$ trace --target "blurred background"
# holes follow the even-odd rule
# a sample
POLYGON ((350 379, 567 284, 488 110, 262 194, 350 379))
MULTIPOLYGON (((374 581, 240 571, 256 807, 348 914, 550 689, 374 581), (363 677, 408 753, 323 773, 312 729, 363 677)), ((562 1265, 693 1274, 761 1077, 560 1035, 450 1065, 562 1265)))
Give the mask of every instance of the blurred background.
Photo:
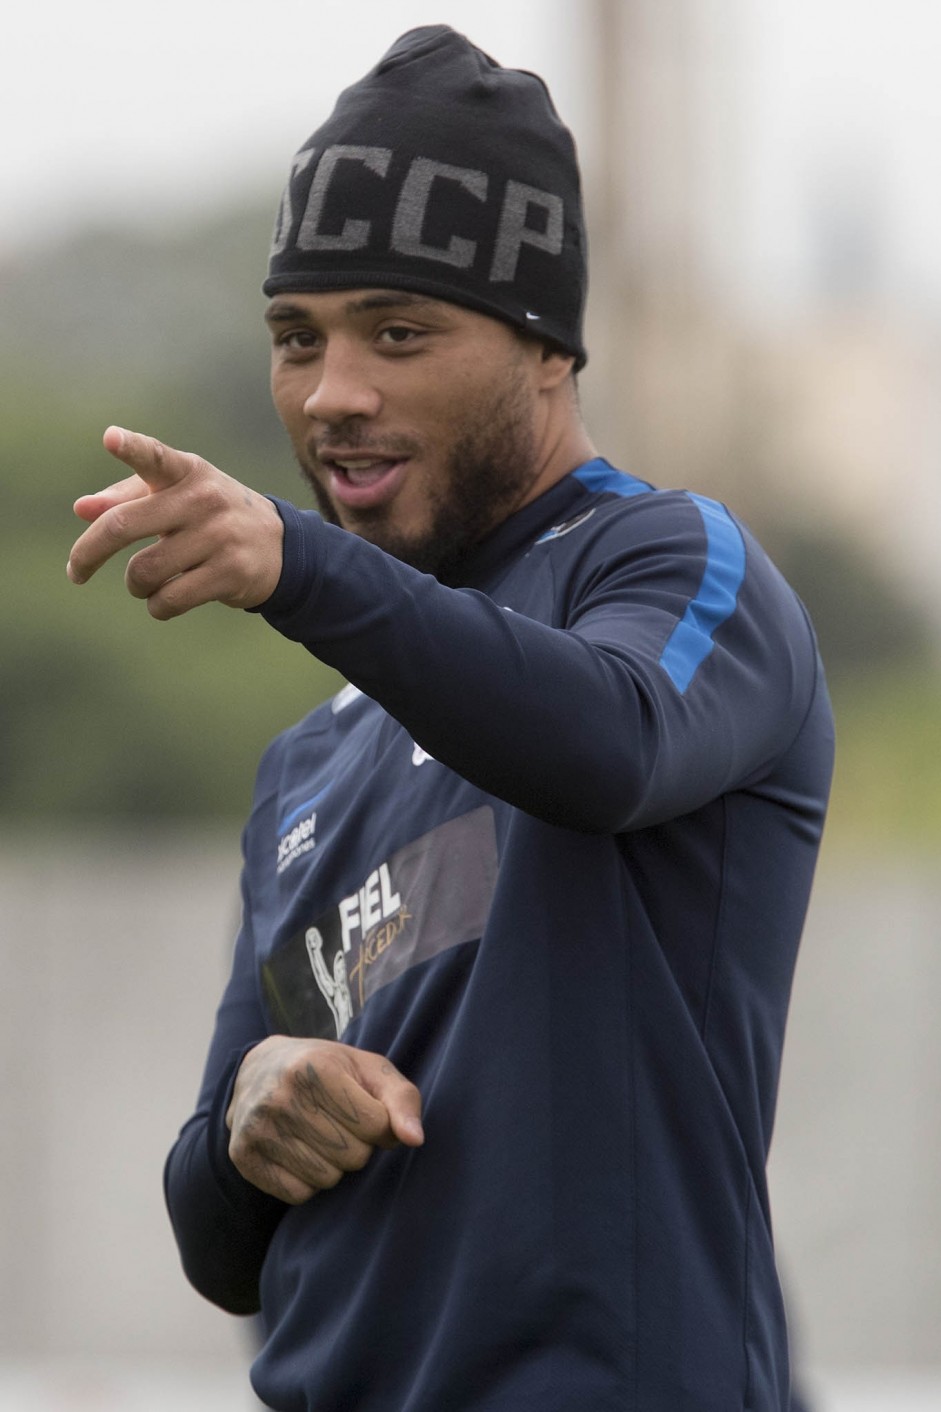
POLYGON ((330 673, 246 616, 213 606, 172 624, 156 624, 123 591, 117 564, 79 591, 65 580, 74 498, 116 478, 99 436, 114 421, 196 451, 261 490, 306 500, 269 401, 261 284, 273 216, 291 155, 353 81, 409 26, 447 21, 506 63, 542 72, 580 147, 593 252, 585 415, 602 452, 642 477, 719 496, 753 524, 815 616, 837 710, 839 751, 832 812, 797 978, 772 1163, 777 1237, 809 1405, 818 1412, 941 1410, 941 868, 941 157, 941 16, 935 0, 864 6, 849 0, 319 0, 163 0, 162 5, 36 0, 6 18, 0 89, 0 577, 0 943, 4 973, 0 1115, 0 1410, 9 1412, 246 1410, 250 1330, 206 1305, 183 1281, 162 1207, 161 1161, 192 1104, 237 917, 238 838, 264 743, 338 686, 330 673))

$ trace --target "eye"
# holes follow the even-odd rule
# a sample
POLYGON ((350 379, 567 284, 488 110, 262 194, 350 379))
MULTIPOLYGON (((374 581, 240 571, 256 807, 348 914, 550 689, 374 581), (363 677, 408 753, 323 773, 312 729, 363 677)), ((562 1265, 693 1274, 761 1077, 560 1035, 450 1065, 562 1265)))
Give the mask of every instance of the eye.
POLYGON ((379 331, 378 340, 386 346, 402 347, 410 343, 419 337, 419 330, 408 326, 400 325, 390 325, 379 331))
POLYGON ((319 345, 319 337, 314 331, 308 328, 302 327, 293 329, 288 329, 277 334, 274 340, 275 347, 280 350, 287 356, 302 356, 316 350, 319 345))

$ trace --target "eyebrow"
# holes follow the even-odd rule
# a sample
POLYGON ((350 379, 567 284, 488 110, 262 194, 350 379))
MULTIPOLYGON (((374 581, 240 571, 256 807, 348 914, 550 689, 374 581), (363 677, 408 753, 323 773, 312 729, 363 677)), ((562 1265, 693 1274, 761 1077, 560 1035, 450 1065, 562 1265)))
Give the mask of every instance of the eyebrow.
MULTIPOLYGON (((404 291, 377 291, 349 301, 345 307, 345 313, 351 315, 383 309, 437 305, 440 301, 431 297, 404 291)), ((278 324, 299 321, 310 321, 313 312, 303 305, 280 302, 275 302, 267 309, 264 316, 267 323, 278 324)))
POLYGON ((279 303, 271 306, 265 311, 264 318, 268 324, 291 322, 306 319, 309 312, 301 306, 297 305, 279 303))

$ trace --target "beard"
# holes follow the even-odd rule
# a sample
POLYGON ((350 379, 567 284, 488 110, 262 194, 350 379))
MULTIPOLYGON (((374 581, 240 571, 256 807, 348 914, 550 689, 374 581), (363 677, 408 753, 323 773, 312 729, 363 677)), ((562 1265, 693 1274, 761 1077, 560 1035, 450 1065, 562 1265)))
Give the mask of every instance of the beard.
MULTIPOLYGON (((465 410, 457 424, 440 483, 429 490, 425 528, 411 532, 395 525, 386 506, 356 512, 355 525, 344 526, 407 564, 448 584, 459 583, 462 562, 473 547, 520 506, 538 474, 532 395, 521 371, 515 368, 510 380, 504 379, 502 387, 465 410)), ((314 494, 320 515, 334 525, 342 524, 333 503, 303 455, 297 454, 301 472, 314 494)), ((344 425, 344 443, 353 450, 369 436, 351 422, 344 425)), ((411 442, 400 449, 415 453, 421 448, 411 442)))

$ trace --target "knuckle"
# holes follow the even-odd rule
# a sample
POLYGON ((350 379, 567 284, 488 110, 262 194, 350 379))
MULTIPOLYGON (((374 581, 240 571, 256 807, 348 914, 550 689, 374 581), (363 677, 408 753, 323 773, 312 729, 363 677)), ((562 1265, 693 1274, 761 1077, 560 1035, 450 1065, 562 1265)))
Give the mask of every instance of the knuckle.
POLYGON ((249 1163, 251 1148, 243 1132, 232 1132, 228 1146, 228 1152, 230 1159, 239 1171, 244 1172, 249 1163))
POLYGON ((151 574, 149 581, 151 595, 148 602, 148 608, 152 616, 161 621, 167 621, 183 615, 203 600, 195 592, 191 577, 182 571, 163 581, 162 571, 151 574))
POLYGON ((280 1144, 248 1131, 242 1131, 231 1136, 228 1149, 232 1162, 242 1174, 252 1179, 262 1173, 276 1167, 281 1154, 280 1144))
POLYGON ((302 1053, 296 1053, 288 1057, 281 1072, 279 1086, 286 1096, 291 1096, 300 1088, 306 1087, 310 1080, 310 1072, 313 1066, 307 1058, 302 1053))
POLYGON ((281 1120, 281 1108, 272 1095, 267 1095, 254 1101, 248 1109, 242 1122, 242 1133, 257 1146, 261 1144, 264 1134, 272 1130, 276 1130, 281 1120))
POLYGON ((152 576, 148 571, 147 561, 139 555, 135 555, 128 563, 125 570, 125 583, 128 590, 131 595, 138 598, 146 598, 152 589, 152 576))
MULTIPOLYGON (((199 476, 197 485, 192 493, 197 497, 200 508, 206 517, 214 517, 225 513, 229 507, 229 499, 224 486, 216 476, 204 473, 199 476)), ((211 469, 206 462, 200 463, 207 473, 211 469)))
POLYGON ((111 508, 105 515, 103 528, 114 542, 123 542, 131 535, 130 518, 127 506, 119 505, 111 508))
POLYGON ((334 1167, 328 1167, 323 1172, 318 1174, 316 1183, 317 1189, 329 1190, 337 1186, 343 1175, 342 1171, 334 1167))
POLYGON ((367 1164, 372 1154, 372 1150, 369 1146, 363 1145, 363 1146, 355 1148, 347 1155, 346 1165, 348 1170, 353 1171, 358 1171, 363 1169, 367 1164))
POLYGON ((234 1146, 241 1152, 258 1149, 262 1146, 269 1119, 267 1112, 261 1104, 253 1104, 244 1111, 237 1114, 233 1123, 230 1136, 230 1151, 234 1146))
POLYGON ((184 607, 174 602, 169 594, 163 593, 159 596, 155 595, 148 597, 148 613, 155 621, 169 621, 181 615, 185 611, 184 607))
POLYGON ((303 1067, 305 1071, 311 1069, 320 1077, 331 1077, 337 1073, 337 1056, 329 1050, 307 1052, 303 1057, 303 1067))

